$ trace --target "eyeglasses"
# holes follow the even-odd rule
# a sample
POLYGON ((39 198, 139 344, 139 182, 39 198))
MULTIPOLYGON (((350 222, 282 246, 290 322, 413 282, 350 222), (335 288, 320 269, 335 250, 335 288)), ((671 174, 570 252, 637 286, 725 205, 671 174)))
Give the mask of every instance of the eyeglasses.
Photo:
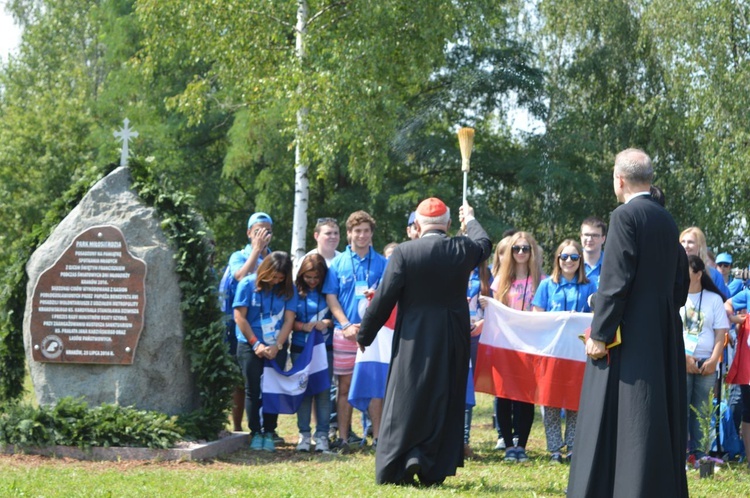
POLYGON ((584 238, 588 238, 595 239, 602 237, 602 234, 594 233, 582 233, 582 237, 584 238))
POLYGON ((558 256, 561 261, 566 261, 569 259, 574 262, 580 261, 579 260, 581 255, 577 254, 561 254, 558 256))
POLYGON ((523 253, 525 252, 530 254, 531 249, 531 245, 513 245, 511 248, 513 253, 518 254, 523 253))
POLYGON ((334 218, 329 217, 326 217, 322 218, 318 218, 315 224, 331 223, 338 224, 337 220, 334 218))
POLYGON ((726 268, 733 266, 729 263, 717 263, 717 266, 720 267, 728 267, 726 268))

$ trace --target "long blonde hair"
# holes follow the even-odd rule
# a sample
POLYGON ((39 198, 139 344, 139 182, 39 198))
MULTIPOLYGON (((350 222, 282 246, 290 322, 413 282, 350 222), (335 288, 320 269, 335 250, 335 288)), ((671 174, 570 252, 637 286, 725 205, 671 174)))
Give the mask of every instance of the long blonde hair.
POLYGON ((516 279, 516 263, 512 253, 512 248, 520 239, 525 239, 530 247, 529 259, 527 263, 527 270, 532 282, 532 292, 534 292, 538 286, 541 279, 541 274, 539 260, 540 257, 538 245, 534 237, 528 232, 520 231, 509 237, 505 247, 500 268, 496 276, 499 280, 496 293, 494 298, 504 304, 508 305, 507 296, 512 284, 516 279))
POLYGON ((691 234, 695 236, 696 242, 698 246, 699 253, 698 255, 704 262, 707 261, 707 256, 708 252, 706 238, 704 233, 699 227, 693 226, 684 230, 680 233, 679 240, 681 241, 686 234, 691 234))
POLYGON ((491 270, 493 278, 497 278, 500 271, 501 263, 505 250, 512 236, 506 236, 498 242, 493 256, 492 268, 491 270))

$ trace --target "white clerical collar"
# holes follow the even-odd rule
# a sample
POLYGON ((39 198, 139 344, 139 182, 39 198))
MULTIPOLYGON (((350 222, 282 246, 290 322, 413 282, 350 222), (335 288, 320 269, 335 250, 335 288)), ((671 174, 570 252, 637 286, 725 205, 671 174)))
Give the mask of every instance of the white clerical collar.
POLYGON ((646 196, 650 195, 650 191, 641 191, 643 192, 638 192, 633 194, 625 203, 626 204, 636 197, 641 196, 646 196))

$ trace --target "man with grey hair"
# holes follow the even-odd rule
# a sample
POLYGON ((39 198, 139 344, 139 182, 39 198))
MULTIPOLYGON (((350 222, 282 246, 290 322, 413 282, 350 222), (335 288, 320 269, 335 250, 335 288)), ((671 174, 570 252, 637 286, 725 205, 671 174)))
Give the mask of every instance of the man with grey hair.
POLYGON ((678 242, 679 232, 670 214, 651 198, 650 191, 653 169, 650 158, 640 149, 627 149, 616 156, 613 178, 614 193, 622 205, 612 212, 598 291, 594 298, 594 314, 590 336, 586 343, 587 363, 585 369, 568 491, 569 497, 680 497, 688 495, 685 471, 685 453, 687 434, 686 372, 684 347, 678 309, 686 301, 689 281, 686 254, 678 242), (614 341, 619 327, 621 343, 614 341))
POLYGON ((397 303, 398 308, 393 340, 392 355, 385 395, 379 441, 376 452, 376 482, 381 483, 413 484, 415 475, 423 485, 439 484, 463 464, 463 441, 464 413, 470 352, 470 322, 466 291, 469 275, 478 264, 489 256, 491 249, 490 239, 474 217, 472 208, 467 205, 460 207, 459 217, 466 225, 467 236, 448 237, 447 232, 450 226, 450 212, 443 202, 436 198, 429 198, 419 204, 415 222, 420 238, 400 244, 395 249, 386 268, 382 283, 365 314, 357 338, 361 349, 371 344, 397 303))

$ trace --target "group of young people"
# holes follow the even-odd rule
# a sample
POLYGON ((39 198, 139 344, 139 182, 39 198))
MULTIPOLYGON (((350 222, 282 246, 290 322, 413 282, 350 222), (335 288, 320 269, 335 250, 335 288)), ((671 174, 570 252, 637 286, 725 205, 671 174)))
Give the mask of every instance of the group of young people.
MULTIPOLYGON (((356 211, 346 221, 348 244, 343 252, 337 252, 340 237, 338 222, 330 217, 317 220, 314 235, 317 246, 294 265, 288 253, 269 249, 273 231, 273 221, 267 213, 255 213, 248 219, 247 232, 249 242, 245 248, 232 254, 220 285, 224 310, 230 317, 227 321, 227 340, 243 375, 243 386, 235 397, 234 423, 236 431, 242 428, 242 407, 247 416, 251 437, 250 450, 274 451, 278 437, 276 433, 278 415, 262 411, 261 377, 266 360, 274 361, 284 370, 289 353, 293 365, 314 333, 321 333, 326 346, 329 379, 336 385, 335 412, 337 416, 338 436, 331 444, 329 438, 332 403, 329 391, 306 397, 297 412, 299 435, 298 451, 349 451, 352 410, 348 397, 357 350, 356 335, 367 303, 383 274, 387 259, 372 249, 372 237, 376 224, 374 219, 365 211, 356 211), (311 428, 313 406, 315 415, 315 432, 311 428)), ((378 435, 382 399, 374 399, 369 407, 375 445, 378 435)))
MULTIPOLYGON (((388 260, 371 246, 376 221, 364 210, 350 214, 345 224, 348 244, 342 253, 337 250, 340 240, 338 221, 331 218, 318 219, 314 233, 316 247, 295 264, 287 253, 268 249, 274 227, 270 215, 255 212, 247 222, 248 246, 231 255, 222 285, 231 299, 223 305, 232 318, 228 321, 228 341, 242 373, 244 386, 235 394, 234 429, 241 429, 243 404, 251 434, 251 450, 275 450, 277 415, 262 412, 261 377, 265 360, 275 361, 283 368, 289 354, 293 364, 315 330, 324 336, 328 358, 328 374, 337 389, 334 403, 327 392, 306 398, 298 411, 299 451, 349 451, 352 408, 348 400, 357 349, 356 336, 368 302, 382 278, 388 260), (331 412, 338 414, 338 437, 329 439, 331 412), (315 416, 315 431, 311 430, 312 412, 315 416)), ((558 311, 591 312, 590 297, 597 291, 608 226, 600 219, 592 216, 581 223, 580 240, 565 239, 556 247, 549 277, 544 270, 542 250, 530 232, 509 230, 496 246, 492 262, 479 265, 468 281, 467 296, 472 324, 471 357, 474 365, 487 296, 515 310, 538 312, 558 311)), ((701 456, 700 412, 716 381, 717 364, 722 360, 725 338, 732 323, 744 322, 750 289, 735 285, 731 293, 725 275, 709 264, 705 235, 696 227, 689 227, 679 237, 689 259, 690 287, 687 301, 680 311, 685 345, 688 398, 689 455, 701 456)), ((499 435, 495 450, 504 450, 506 462, 528 462, 526 447, 534 419, 534 404, 510 399, 495 398, 495 424, 499 435)), ((549 462, 558 463, 571 460, 578 412, 545 405, 542 410, 549 462)), ((750 386, 741 386, 743 402, 742 427, 746 445, 750 443, 750 386)), ((376 445, 383 399, 373 399, 368 410, 376 445)), ((470 439, 472 410, 467 404, 464 433, 464 454, 471 457, 470 439)), ((407 237, 416 238, 411 217, 407 226, 407 237)), ((383 251, 387 254, 396 245, 392 242, 383 251)))
MULTIPOLYGON (((606 223, 593 216, 582 221, 580 240, 564 239, 556 249, 550 275, 546 276, 543 266, 542 250, 531 233, 523 231, 509 231, 497 244, 490 269, 479 268, 472 276, 467 293, 472 318, 477 317, 473 331, 481 330, 481 310, 486 306, 486 297, 492 297, 510 308, 521 311, 540 312, 557 311, 590 312, 589 297, 596 292, 603 255, 602 247, 606 239, 606 223)), ((505 451, 505 462, 525 462, 529 460, 526 447, 534 419, 534 404, 497 397, 495 401, 495 425, 498 431, 498 439, 495 449, 505 451)), ((544 406, 542 413, 550 461, 558 464, 571 459, 575 434, 577 412, 553 406, 544 406), (563 418, 566 422, 563 434, 563 418)), ((465 456, 471 456, 472 452, 469 442, 471 417, 471 409, 467 408, 465 435, 465 456)), ((476 364, 476 352, 480 334, 474 334, 472 338, 472 361, 476 364)))

